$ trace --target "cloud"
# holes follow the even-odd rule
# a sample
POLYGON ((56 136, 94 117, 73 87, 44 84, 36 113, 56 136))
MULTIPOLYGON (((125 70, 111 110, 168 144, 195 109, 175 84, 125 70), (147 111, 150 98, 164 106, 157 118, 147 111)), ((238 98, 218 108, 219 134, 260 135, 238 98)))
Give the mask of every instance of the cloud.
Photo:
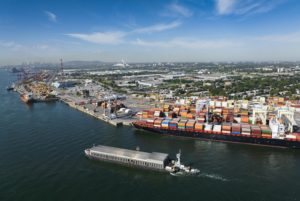
POLYGON ((173 29, 181 25, 181 22, 177 21, 174 21, 170 23, 163 23, 157 24, 150 26, 142 28, 136 29, 132 32, 137 33, 146 33, 159 32, 171 29, 173 29))
POLYGON ((282 34, 270 35, 260 36, 253 39, 256 40, 266 42, 274 42, 291 43, 299 43, 300 41, 300 31, 298 31, 298 32, 282 34))
POLYGON ((100 44, 117 44, 122 43, 123 39, 123 37, 127 34, 123 32, 94 32, 96 33, 86 34, 76 33, 64 34, 66 35, 75 38, 90 42, 100 44))
POLYGON ((137 40, 132 42, 132 44, 142 46, 152 47, 163 48, 178 48, 199 49, 216 49, 230 47, 234 47, 239 46, 243 43, 239 41, 224 40, 226 39, 220 40, 202 40, 198 39, 180 38, 176 38, 166 41, 149 41, 143 40, 138 38, 137 40))
POLYGON ((217 13, 217 14, 222 15, 231 15, 229 14, 238 15, 249 15, 257 13, 263 13, 268 12, 275 8, 280 4, 281 4, 287 0, 271 0, 273 1, 265 0, 219 0, 215 0, 215 5, 217 13))
POLYGON ((15 42, 11 41, 0 41, 0 47, 8 48, 10 50, 17 51, 21 50, 24 46, 15 42))
POLYGON ((42 44, 34 46, 34 48, 41 50, 48 50, 50 47, 47 45, 42 44))
POLYGON ((170 23, 161 23, 146 27, 139 28, 137 29, 133 29, 132 31, 126 32, 119 31, 115 32, 97 32, 89 34, 81 33, 71 33, 65 34, 65 35, 85 41, 92 42, 90 43, 105 44, 112 44, 114 45, 119 44, 124 42, 124 38, 129 35, 141 34, 146 33, 160 32, 175 28, 181 25, 181 22, 177 21, 174 21, 170 23))
POLYGON ((171 4, 170 4, 167 6, 168 10, 169 10, 174 13, 178 14, 184 17, 191 17, 193 14, 193 12, 187 8, 177 3, 173 3, 171 4))
POLYGON ((218 14, 224 15, 222 14, 228 14, 232 12, 234 5, 236 2, 236 0, 217 0, 216 2, 216 6, 218 14))
POLYGON ((23 52, 33 51, 38 50, 36 51, 45 50, 49 50, 50 48, 49 46, 44 44, 30 45, 25 45, 17 43, 13 41, 0 41, 0 49, 3 48, 8 51, 11 51, 18 52, 16 51, 23 52))
POLYGON ((48 17, 49 21, 53 22, 57 22, 57 16, 53 13, 49 11, 44 11, 45 15, 48 17))

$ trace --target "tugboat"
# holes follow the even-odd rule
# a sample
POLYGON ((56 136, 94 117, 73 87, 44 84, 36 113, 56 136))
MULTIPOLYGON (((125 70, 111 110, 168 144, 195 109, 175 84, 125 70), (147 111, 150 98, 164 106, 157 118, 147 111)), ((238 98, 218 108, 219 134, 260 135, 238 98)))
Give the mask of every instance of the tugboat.
POLYGON ((14 90, 15 86, 14 82, 13 85, 12 83, 9 87, 8 85, 6 89, 8 91, 10 91, 14 90))
POLYGON ((170 164, 165 167, 165 170, 169 172, 170 172, 170 174, 174 176, 183 175, 196 175, 200 173, 200 171, 199 169, 193 168, 190 166, 186 166, 182 164, 181 163, 180 156, 181 158, 181 151, 180 149, 178 154, 176 154, 177 161, 172 160, 170 164))

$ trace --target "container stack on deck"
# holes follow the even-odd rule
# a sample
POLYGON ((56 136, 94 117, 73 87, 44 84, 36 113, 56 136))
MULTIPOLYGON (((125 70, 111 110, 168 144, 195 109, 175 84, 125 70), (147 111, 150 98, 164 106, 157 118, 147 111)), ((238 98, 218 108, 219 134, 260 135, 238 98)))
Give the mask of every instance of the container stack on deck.
POLYGON ((268 138, 272 138, 272 133, 271 129, 267 126, 262 125, 261 127, 262 137, 268 138))
POLYGON ((212 131, 213 127, 213 125, 211 124, 206 124, 204 128, 205 131, 212 131))
POLYGON ((147 126, 152 126, 154 123, 154 119, 147 119, 146 122, 147 126))
POLYGON ((188 114, 188 111, 186 110, 181 110, 179 114, 180 115, 182 119, 186 119, 188 114))
POLYGON ((196 122, 195 125, 195 127, 194 127, 196 131, 200 131, 204 130, 204 124, 199 122, 196 122))
POLYGON ((172 119, 169 123, 169 128, 172 129, 177 129, 178 127, 178 122, 181 120, 179 118, 176 118, 172 119))
POLYGON ((234 123, 233 125, 232 123, 232 130, 231 134, 241 134, 241 125, 239 124, 234 123))
POLYGON ((248 123, 249 122, 249 118, 248 111, 247 110, 243 110, 241 113, 241 123, 248 123))
POLYGON ((197 119, 198 122, 204 123, 206 120, 206 113, 205 112, 201 112, 200 111, 199 116, 197 119))
POLYGON ((234 112, 233 114, 233 109, 229 109, 225 108, 224 110, 223 108, 222 114, 224 121, 229 122, 233 122, 234 112))
POLYGON ((162 118, 156 118, 154 121, 154 126, 153 124, 154 127, 161 128, 161 124, 164 119, 162 118))
POLYGON ((170 119, 166 119, 162 121, 161 126, 163 128, 168 129, 169 127, 169 122, 172 120, 170 119))
POLYGON ((162 111, 160 110, 155 110, 154 113, 154 117, 162 117, 163 115, 162 111))
POLYGON ((196 122, 195 120, 188 120, 188 122, 186 124, 186 129, 189 130, 193 130, 194 128, 194 126, 196 122))
POLYGON ((252 136, 261 137, 261 130, 259 126, 257 125, 251 125, 251 134, 252 136))
MULTIPOLYGON (((246 101, 233 101, 213 98, 208 102, 201 102, 199 107, 199 103, 190 101, 185 105, 180 105, 178 100, 175 104, 165 105, 161 108, 155 108, 147 111, 143 111, 140 115, 142 125, 146 125, 149 127, 154 127, 159 133, 161 128, 165 132, 169 132, 165 130, 173 130, 170 134, 183 135, 198 137, 202 135, 213 134, 209 139, 223 139, 227 138, 218 136, 219 135, 230 135, 228 141, 237 139, 241 137, 238 142, 249 137, 250 141, 244 140, 250 143, 263 143, 268 142, 269 139, 279 139, 291 141, 300 140, 300 133, 292 133, 296 131, 286 131, 287 127, 283 123, 274 109, 278 104, 282 104, 282 99, 278 99, 274 98, 269 100, 269 105, 272 106, 267 109, 258 110, 255 114, 254 107, 258 105, 258 100, 254 100, 253 104, 246 101), (263 140, 257 139, 250 139, 254 137, 257 138, 264 138, 263 140), (253 119, 256 125, 251 125, 253 119), (274 121, 273 125, 271 122, 272 118, 274 121), (264 123, 268 125, 259 125, 264 123), (177 134, 175 130, 179 131, 177 134), (260 111, 265 113, 259 113, 260 111), (186 133, 183 131, 189 131, 186 133)), ((261 105, 265 106, 265 102, 261 103, 261 105)), ((276 144, 275 140, 271 145, 276 144)))
POLYGON ((231 132, 231 123, 223 123, 222 126, 222 132, 226 134, 230 134, 231 132))
POLYGON ((241 134, 244 135, 251 135, 251 128, 249 124, 242 124, 241 128, 242 132, 241 134))
POLYGON ((187 122, 187 120, 183 119, 181 119, 178 124, 178 129, 180 129, 184 130, 187 122))
POLYGON ((221 133, 222 129, 222 125, 214 125, 213 127, 213 131, 219 133, 221 133))

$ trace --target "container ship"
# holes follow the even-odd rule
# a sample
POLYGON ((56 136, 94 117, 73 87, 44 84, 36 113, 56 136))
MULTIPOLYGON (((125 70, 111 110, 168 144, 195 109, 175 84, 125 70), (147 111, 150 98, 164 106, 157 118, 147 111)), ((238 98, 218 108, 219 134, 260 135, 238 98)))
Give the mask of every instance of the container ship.
MULTIPOLYGON (((196 138, 202 140, 220 141, 224 142, 239 143, 255 145, 290 148, 300 148, 300 133, 292 132, 293 128, 289 128, 283 120, 288 121, 290 120, 286 117, 289 113, 285 112, 280 119, 273 112, 270 118, 266 120, 262 116, 264 110, 253 109, 252 119, 249 120, 248 111, 244 110, 239 113, 238 117, 235 117, 233 109, 215 108, 213 110, 208 108, 201 110, 205 112, 191 112, 192 109, 186 110, 186 108, 180 109, 177 108, 157 110, 151 111, 143 111, 140 117, 140 120, 133 122, 133 126, 138 129, 141 129, 161 134, 162 135, 169 135, 183 137, 196 138), (255 115, 259 116, 262 118, 255 121, 255 115), (219 111, 220 116, 216 114, 215 110, 219 111), (240 121, 236 123, 235 118, 240 121), (260 112, 260 115, 254 114, 260 112)), ((278 113, 282 114, 284 110, 279 110, 278 113)))
POLYGON ((158 171, 168 172, 173 175, 182 174, 198 174, 200 171, 197 169, 182 164, 180 159, 181 155, 180 151, 176 156, 178 160, 171 160, 168 154, 164 153, 154 152, 150 153, 141 151, 139 149, 135 150, 131 150, 120 148, 112 147, 108 146, 98 145, 87 149, 84 151, 86 156, 91 159, 115 163, 128 166, 133 167, 148 169, 158 171))
POLYGON ((32 93, 24 93, 20 95, 20 99, 25 103, 33 103, 34 101, 32 93))

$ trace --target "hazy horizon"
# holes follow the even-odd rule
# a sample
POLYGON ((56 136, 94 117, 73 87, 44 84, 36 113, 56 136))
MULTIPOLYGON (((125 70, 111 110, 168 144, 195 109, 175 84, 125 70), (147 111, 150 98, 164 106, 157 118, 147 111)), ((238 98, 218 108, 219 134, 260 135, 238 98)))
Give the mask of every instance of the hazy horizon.
POLYGON ((127 1, 88 1, 76 0, 71 3, 55 0, 38 1, 30 0, 25 2, 20 0, 3 0, 0 4, 0 65, 20 64, 24 62, 30 62, 57 63, 61 57, 66 61, 90 61, 119 62, 122 58, 129 63, 154 62, 244 62, 289 61, 296 62, 300 60, 300 12, 300 2, 295 0, 251 0, 247 1, 237 0, 210 0, 198 2, 193 0, 177 1, 139 1, 135 0, 127 1))

